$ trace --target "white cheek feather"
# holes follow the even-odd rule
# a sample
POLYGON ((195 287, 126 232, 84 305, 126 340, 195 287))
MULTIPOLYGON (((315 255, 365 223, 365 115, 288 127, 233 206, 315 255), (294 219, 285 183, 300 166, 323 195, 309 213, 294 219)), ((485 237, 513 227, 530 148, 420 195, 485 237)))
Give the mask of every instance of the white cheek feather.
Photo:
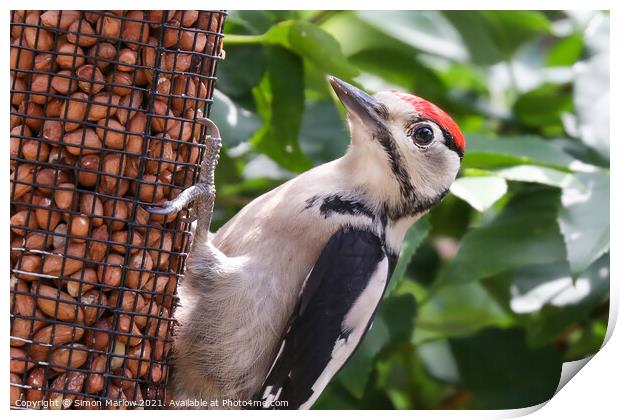
POLYGON ((419 149, 413 144, 411 139, 406 138, 398 140, 399 147, 402 151, 402 155, 406 163, 411 183, 419 197, 434 197, 439 193, 448 189, 454 180, 460 167, 460 159, 457 154, 450 150, 437 139, 434 143, 425 150, 419 149))
POLYGON ((355 302, 344 320, 341 329, 343 331, 350 331, 349 337, 337 339, 331 354, 331 359, 321 374, 312 387, 313 392, 310 398, 298 408, 303 409, 309 409, 330 381, 352 354, 363 336, 384 291, 388 275, 388 271, 389 267, 388 258, 384 258, 379 263, 376 270, 372 275, 366 287, 355 302))

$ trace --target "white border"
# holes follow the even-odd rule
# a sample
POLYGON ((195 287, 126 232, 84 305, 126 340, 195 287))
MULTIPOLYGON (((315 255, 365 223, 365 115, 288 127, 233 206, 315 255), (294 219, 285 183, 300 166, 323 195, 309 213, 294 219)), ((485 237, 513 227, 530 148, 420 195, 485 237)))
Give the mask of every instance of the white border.
MULTIPOLYGON (((598 354, 546 404, 541 407, 517 410, 479 411, 356 411, 353 415, 360 419, 387 415, 391 418, 422 419, 451 418, 468 419, 510 418, 529 414, 530 419, 606 419, 618 414, 617 378, 620 371, 620 342, 617 337, 611 336, 617 319, 619 294, 617 276, 611 275, 611 293, 610 324, 606 344, 598 354)), ((616 26, 618 22, 616 2, 609 0, 523 0, 519 1, 471 0, 466 2, 455 0, 437 0, 430 2, 421 2, 385 0, 372 2, 361 0, 352 1, 317 0, 303 3, 304 9, 330 10, 347 9, 362 9, 373 10, 378 8, 390 10, 420 9, 510 9, 514 10, 569 9, 592 9, 611 10, 611 57, 612 69, 618 69, 617 32, 616 26)), ((80 9, 85 7, 111 9, 129 6, 133 9, 160 9, 170 6, 170 2, 137 0, 131 2, 114 0, 89 2, 79 1, 42 1, 22 0, 8 5, 26 9, 80 9)), ((185 0, 174 5, 188 9, 258 9, 295 9, 292 4, 277 0, 249 1, 232 0, 224 1, 185 0)), ((285 412, 179 412, 154 411, 148 412, 132 411, 113 415, 161 419, 171 416, 187 417, 197 415, 210 418, 239 418, 247 416, 254 418, 270 418, 290 415, 285 412)), ((0 184, 3 192, 2 220, 9 221, 8 185, 9 163, 9 142, 5 140, 0 148, 0 173, 5 174, 5 181, 0 184)), ((9 415, 22 418, 47 417, 83 417, 85 413, 80 411, 39 413, 34 411, 11 411, 9 415)), ((617 199, 611 201, 611 215, 619 215, 620 182, 613 171, 611 196, 617 199)), ((348 414, 340 411, 311 411, 295 413, 296 416, 309 417, 333 418, 348 414)), ((610 115, 617 115, 618 105, 617 93, 619 88, 612 70, 610 115)), ((619 137, 617 118, 611 120, 611 157, 615 157, 619 137)), ((0 246, 0 255, 9 255, 9 227, 8 223, 2 227, 4 240, 0 246)), ((0 360, 5 360, 3 367, 4 377, 8 376, 9 345, 0 346, 0 360)), ((615 250, 618 243, 616 218, 611 219, 611 247, 615 250)), ((9 39, 9 12, 7 7, 1 24, 5 40, 9 39)), ((1 336, 8 337, 9 318, 3 316, 1 336)), ((101 417, 112 413, 91 410, 88 416, 101 417)), ((0 381, 5 399, 9 392, 8 381, 0 381)), ((9 71, 1 72, 4 86, 9 86, 9 71)), ((8 50, 2 56, 2 68, 8 68, 8 50)), ((3 103, 6 110, 9 103, 9 90, 5 89, 3 103)), ((6 286, 2 291, 2 302, 10 302, 6 286)), ((1 259, 5 274, 9 272, 7 260, 1 259)), ((8 119, 3 119, 4 132, 8 134, 8 119)))

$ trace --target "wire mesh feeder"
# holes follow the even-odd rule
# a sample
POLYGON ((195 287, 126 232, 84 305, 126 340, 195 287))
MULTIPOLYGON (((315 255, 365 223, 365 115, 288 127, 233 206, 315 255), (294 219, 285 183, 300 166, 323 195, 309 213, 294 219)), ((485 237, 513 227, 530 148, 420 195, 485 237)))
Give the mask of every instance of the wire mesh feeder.
POLYGON ((11 406, 22 408, 159 408, 165 400, 176 286, 183 269, 189 241, 189 223, 186 212, 166 217, 148 214, 143 207, 174 198, 197 179, 202 152, 201 127, 195 120, 208 112, 214 87, 216 65, 220 57, 224 12, 194 11, 11 11, 11 365, 11 406))

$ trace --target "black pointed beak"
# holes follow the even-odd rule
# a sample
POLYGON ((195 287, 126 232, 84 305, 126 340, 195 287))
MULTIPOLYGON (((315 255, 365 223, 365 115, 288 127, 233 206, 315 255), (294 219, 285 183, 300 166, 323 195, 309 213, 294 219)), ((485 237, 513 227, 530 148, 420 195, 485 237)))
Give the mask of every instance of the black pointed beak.
POLYGON ((333 76, 328 76, 328 80, 337 96, 349 113, 358 117, 363 123, 367 125, 369 129, 375 129, 382 126, 385 118, 385 106, 368 94, 362 90, 333 76))

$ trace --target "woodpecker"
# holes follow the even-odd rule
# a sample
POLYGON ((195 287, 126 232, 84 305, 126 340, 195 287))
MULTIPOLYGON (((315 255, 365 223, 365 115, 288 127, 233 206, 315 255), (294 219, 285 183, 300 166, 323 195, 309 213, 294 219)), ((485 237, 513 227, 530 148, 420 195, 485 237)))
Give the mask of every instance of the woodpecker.
POLYGON ((220 144, 216 127, 209 122, 213 143, 200 183, 185 191, 176 199, 148 210, 162 214, 176 212, 194 200, 198 208, 196 231, 186 265, 185 277, 179 288, 178 328, 175 333, 172 386, 175 399, 199 399, 213 402, 214 408, 226 408, 226 401, 249 401, 262 408, 309 409, 330 381, 351 356, 368 330, 395 266, 406 231, 446 195, 459 170, 465 147, 464 136, 455 121, 437 106, 417 96, 396 91, 382 91, 373 96, 335 77, 327 78, 346 110, 351 139, 350 146, 342 157, 303 173, 252 201, 213 235, 208 232, 214 199, 213 174, 220 144))

